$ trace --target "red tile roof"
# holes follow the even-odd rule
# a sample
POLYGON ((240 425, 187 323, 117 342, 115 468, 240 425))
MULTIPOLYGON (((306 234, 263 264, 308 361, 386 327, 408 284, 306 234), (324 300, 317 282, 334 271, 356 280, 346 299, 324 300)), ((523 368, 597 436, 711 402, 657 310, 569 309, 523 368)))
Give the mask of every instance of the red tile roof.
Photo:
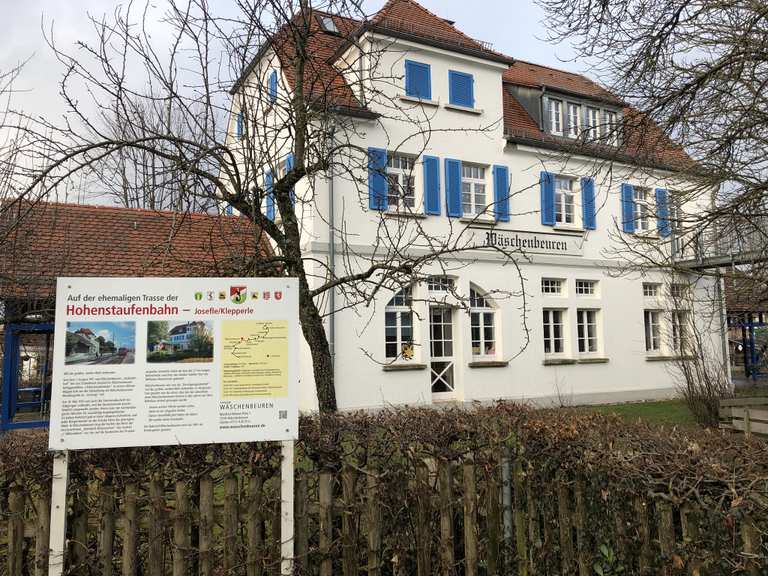
MULTIPOLYGON (((544 133, 512 93, 503 87, 504 125, 510 140, 519 139, 584 154, 594 154, 619 160, 674 169, 689 167, 692 163, 689 157, 651 122, 629 107, 608 90, 583 75, 514 59, 494 51, 488 46, 464 34, 450 22, 434 14, 413 0, 390 0, 367 23, 314 10, 309 12, 308 27, 308 39, 308 53, 313 56, 306 64, 311 67, 304 80, 304 91, 323 106, 336 106, 353 113, 367 113, 337 66, 338 57, 353 39, 367 30, 373 30, 396 37, 401 37, 511 64, 502 77, 504 83, 533 88, 543 88, 608 103, 622 109, 627 122, 621 148, 583 144, 544 133), (318 20, 319 15, 332 17, 339 31, 335 34, 324 31, 318 20)), ((292 26, 286 26, 276 37, 273 42, 291 88, 295 88, 296 80, 294 66, 295 44, 290 33, 292 26)), ((233 93, 254 67, 263 50, 234 86, 233 93)))
POLYGON ((222 276, 252 273, 254 262, 259 258, 273 254, 265 239, 258 241, 251 221, 243 217, 171 212, 86 205, 51 203, 8 202, 0 208, 0 245, 4 254, 0 261, 0 298, 43 298, 53 296, 57 276, 93 276, 116 277, 148 276, 161 277, 222 276))
POLYGON ((322 107, 333 106, 351 110, 361 110, 363 107, 344 77, 342 69, 332 63, 333 56, 359 26, 358 21, 317 11, 308 11, 305 21, 300 14, 295 17, 290 26, 285 26, 272 43, 281 65, 282 71, 291 89, 296 90, 296 70, 293 64, 296 56, 296 38, 305 38, 307 43, 306 50, 313 57, 307 59, 303 76, 303 87, 305 96, 315 104, 322 107), (332 18, 340 34, 334 34, 324 31, 319 20, 324 15, 332 18))
POLYGON ((546 87, 564 92, 607 101, 621 106, 622 102, 606 89, 585 76, 519 60, 516 60, 503 75, 503 81, 517 85, 532 87, 546 87))
POLYGON ((603 157, 644 165, 650 165, 673 169, 682 169, 692 166, 692 161, 682 148, 675 144, 650 120, 635 109, 626 105, 613 94, 595 82, 582 75, 518 60, 503 75, 504 83, 533 88, 545 88, 611 104, 623 110, 624 122, 620 147, 580 143, 568 138, 553 136, 542 131, 534 119, 508 90, 504 88, 504 113, 505 131, 510 139, 543 143, 548 146, 585 154, 593 154, 603 157))
POLYGON ((436 15, 418 3, 413 0, 388 0, 379 12, 371 19, 370 26, 378 30, 396 35, 402 35, 413 36, 423 40, 431 40, 462 51, 466 51, 480 57, 490 57, 491 59, 511 63, 513 59, 491 49, 490 45, 472 38, 460 31, 449 21, 436 15))

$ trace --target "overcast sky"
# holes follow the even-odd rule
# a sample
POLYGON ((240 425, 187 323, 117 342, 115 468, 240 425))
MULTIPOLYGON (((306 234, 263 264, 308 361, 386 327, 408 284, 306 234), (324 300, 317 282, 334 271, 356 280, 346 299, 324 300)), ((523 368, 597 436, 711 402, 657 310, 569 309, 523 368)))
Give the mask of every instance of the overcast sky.
MULTIPOLYGON (((125 5, 127 0, 0 0, 0 11, 13 25, 6 25, 0 39, 0 70, 5 70, 17 63, 31 57, 17 88, 24 90, 23 97, 17 101, 28 113, 46 115, 62 110, 58 95, 58 83, 63 70, 44 41, 42 27, 52 30, 58 44, 63 47, 73 47, 78 40, 93 38, 88 13, 97 17, 111 14, 120 4, 125 5)), ((567 46, 554 47, 545 41, 546 29, 542 13, 531 0, 421 0, 422 4, 440 16, 456 21, 457 27, 474 38, 492 43, 495 49, 517 58, 580 72, 580 63, 568 61, 572 53, 567 46)), ((365 0, 366 9, 375 10, 382 6, 385 0, 365 0)), ((225 4, 228 0, 213 0, 213 5, 225 4)), ((153 0, 153 4, 163 6, 163 0, 153 0)), ((143 0, 134 3, 143 5, 143 0)), ((163 29, 158 24, 158 33, 163 29)))

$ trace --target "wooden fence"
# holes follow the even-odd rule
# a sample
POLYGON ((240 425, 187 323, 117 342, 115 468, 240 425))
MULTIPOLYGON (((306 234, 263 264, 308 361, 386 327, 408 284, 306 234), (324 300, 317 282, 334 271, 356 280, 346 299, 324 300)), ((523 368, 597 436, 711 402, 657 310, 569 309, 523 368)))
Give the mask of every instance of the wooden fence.
MULTIPOLYGON (((703 511, 689 504, 679 506, 662 495, 653 499, 640 496, 616 506, 616 500, 627 496, 612 490, 604 480, 560 470, 543 473, 513 451, 504 449, 471 453, 458 460, 446 461, 412 452, 394 467, 351 459, 330 467, 298 456, 296 484, 296 574, 360 576, 540 574, 596 574, 596 562, 604 574, 660 574, 721 574, 726 558, 732 567, 728 573, 766 574, 760 532, 748 516, 728 525, 708 520, 703 511)), ((195 480, 174 480, 159 471, 138 482, 114 482, 99 469, 80 470, 81 481, 72 483, 69 506, 67 572, 76 575, 238 575, 257 576, 279 574, 279 461, 266 466, 240 466, 203 474, 195 480)), ((47 574, 49 487, 29 485, 19 478, 0 497, 3 524, 0 533, 0 574, 14 576, 47 574)))
POLYGON ((724 399, 720 401, 720 428, 743 432, 747 435, 755 434, 762 435, 768 435, 768 398, 745 398, 724 399))

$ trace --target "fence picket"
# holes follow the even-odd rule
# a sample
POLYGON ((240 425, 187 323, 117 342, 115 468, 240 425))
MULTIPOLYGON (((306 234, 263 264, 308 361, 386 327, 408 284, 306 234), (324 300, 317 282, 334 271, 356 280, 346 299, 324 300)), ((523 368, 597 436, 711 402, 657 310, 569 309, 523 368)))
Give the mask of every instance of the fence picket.
POLYGON ((173 537, 174 541, 173 558, 173 576, 184 576, 188 575, 189 556, 191 541, 190 506, 188 487, 186 481, 177 481, 175 485, 175 493, 176 507, 173 520, 173 537))
POLYGON ((524 492, 525 482, 523 475, 523 470, 521 458, 515 458, 513 466, 513 503, 514 509, 513 513, 515 533, 515 540, 517 556, 518 574, 524 576, 528 576, 528 555, 526 539, 526 500, 524 492))
POLYGON ((673 512, 672 506, 667 502, 659 502, 657 505, 658 516, 659 542, 662 556, 667 563, 671 560, 675 550, 675 538, 673 512))
POLYGON ((263 545, 264 535, 262 505, 262 494, 263 482, 261 476, 253 473, 249 479, 248 494, 247 529, 247 549, 246 566, 247 576, 262 576, 263 572, 263 545))
POLYGON ((638 529, 641 545, 641 549, 638 561, 639 565, 639 571, 641 575, 651 574, 652 557, 651 542, 650 523, 648 507, 644 499, 638 498, 635 501, 635 513, 638 524, 638 529))
POLYGON ((296 565, 299 574, 305 574, 308 566, 309 536, 308 495, 307 475, 303 471, 298 473, 296 481, 295 514, 295 549, 296 565))
POLYGON ((19 485, 15 484, 11 488, 8 500, 9 517, 8 520, 8 541, 7 564, 9 576, 21 576, 23 571, 24 520, 25 504, 25 497, 24 493, 19 485))
POLYGON ((577 533, 577 556, 579 576, 592 576, 592 569, 588 525, 585 489, 583 477, 578 476, 575 481, 574 492, 575 507, 574 512, 574 522, 577 533))
POLYGON ((211 576, 213 571, 213 549, 214 545, 213 540, 213 529, 215 521, 214 516, 214 496, 213 481, 210 475, 206 474, 199 480, 199 555, 198 568, 200 576, 211 576))
POLYGON ((74 575, 79 576, 87 574, 88 568, 88 494, 87 487, 81 485, 74 491, 73 502, 72 538, 70 542, 71 546, 71 571, 74 575))
POLYGON ((98 540, 98 563, 101 576, 111 576, 113 573, 113 551, 115 524, 114 509, 114 497, 113 486, 108 482, 102 482, 100 485, 99 496, 99 502, 100 522, 98 540))
POLYGON ((357 576, 358 570, 357 556, 356 554, 357 516, 355 510, 355 496, 356 474, 354 469, 349 465, 345 465, 341 473, 342 494, 344 501, 344 510, 342 518, 342 552, 343 572, 345 576, 357 576))
POLYGON ((381 541, 382 537, 381 520, 381 513, 378 498, 379 483, 378 469, 372 466, 368 469, 366 488, 367 518, 366 516, 368 539, 368 576, 380 576, 381 570, 381 541))
POLYGON ((238 481, 234 475, 228 474, 224 479, 224 494, 225 492, 223 527, 223 535, 224 539, 223 548, 223 570, 225 574, 229 574, 233 572, 237 563, 238 541, 238 510, 239 504, 238 481))
POLYGON ((439 494, 440 504, 440 521, 441 573, 446 576, 451 576, 454 572, 454 543, 452 479, 451 461, 440 460, 438 471, 439 494))
MULTIPOLYGON (((502 573, 500 564, 501 556, 500 552, 501 548, 501 535, 500 531, 501 523, 501 499, 500 484, 498 479, 499 473, 499 468, 492 466, 488 472, 486 479, 486 489, 485 493, 486 507, 487 537, 487 548, 486 555, 487 571, 489 576, 496 576, 502 573)), ((493 458, 491 456, 491 461, 495 463, 493 458)))
POLYGON ((35 522, 35 561, 34 572, 35 576, 43 576, 48 573, 49 546, 50 538, 50 491, 46 489, 37 496, 35 508, 36 513, 35 522))
POLYGON ((417 461, 415 468, 416 479, 415 486, 415 490, 417 501, 417 510, 415 532, 416 530, 416 544, 417 574, 420 576, 427 576, 431 575, 431 541, 430 518, 430 507, 429 469, 423 461, 417 461))
POLYGON ((464 487, 463 494, 464 532, 465 566, 465 576, 477 576, 478 551, 477 530, 477 493, 475 467, 471 454, 463 463, 463 483, 464 487))
POLYGON ((746 572, 751 576, 758 576, 760 573, 760 565, 762 564, 757 557, 761 547, 760 536, 752 521, 746 517, 741 526, 741 532, 743 547, 743 553, 746 572))
POLYGON ((148 528, 149 549, 148 556, 148 570, 150 576, 162 576, 164 571, 164 523, 165 503, 164 488, 157 475, 150 480, 149 487, 150 505, 149 509, 148 528))
POLYGON ((561 574, 573 574, 574 557, 573 539, 571 523, 570 498, 569 490, 562 472, 557 477, 558 520, 561 551, 561 574))
POLYGON ((124 491, 122 532, 122 576, 135 576, 137 572, 137 533, 138 529, 137 516, 137 503, 138 489, 136 484, 130 483, 125 486, 124 491))
POLYGON ((320 576, 332 576, 331 544, 333 539, 333 521, 332 512, 333 498, 332 494, 333 478, 332 473, 328 470, 322 470, 319 475, 318 483, 319 503, 319 551, 321 556, 320 567, 320 576))

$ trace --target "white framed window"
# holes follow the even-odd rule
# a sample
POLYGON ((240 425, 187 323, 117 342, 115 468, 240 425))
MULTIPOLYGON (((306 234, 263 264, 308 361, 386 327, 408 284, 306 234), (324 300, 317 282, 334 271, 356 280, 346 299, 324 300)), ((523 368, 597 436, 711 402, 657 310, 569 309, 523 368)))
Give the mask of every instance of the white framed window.
POLYGON ((388 183, 387 202, 387 206, 388 210, 397 211, 411 211, 415 206, 415 178, 414 173, 415 159, 409 156, 398 154, 388 154, 386 171, 388 183))
POLYGON ((472 216, 482 214, 486 212, 488 205, 486 195, 486 169, 484 166, 462 163, 462 213, 466 216, 472 216))
POLYGON ((574 179, 565 177, 557 176, 555 186, 555 220, 557 224, 565 224, 570 225, 575 224, 575 204, 574 179))
POLYGON ((548 101, 550 125, 550 132, 556 135, 563 135, 563 124, 562 101, 554 99, 549 99, 548 101))
POLYGON ((546 355, 561 354, 565 354, 565 323, 564 325, 565 310, 559 309, 543 309, 543 317, 544 351, 546 355))
POLYGON ((561 295, 563 292, 563 279, 542 278, 541 283, 541 290, 542 294, 548 294, 561 295))
POLYGON ((427 282, 429 292, 451 292, 455 286, 453 277, 433 275, 428 277, 427 282))
POLYGON ((661 324, 660 320, 661 316, 661 311, 657 310, 644 310, 644 318, 645 346, 646 352, 653 353, 661 351, 661 324))
POLYGON ((569 102, 567 105, 568 135, 573 138, 579 138, 581 131, 581 105, 569 102))
POLYGON ((669 285, 669 293, 671 298, 676 299, 684 299, 688 297, 689 293, 689 286, 685 284, 679 283, 674 283, 669 285))
POLYGON ((404 288, 395 294, 385 308, 385 355, 388 360, 412 360, 414 356, 413 317, 411 288, 404 288))
POLYGON ((684 355, 686 350, 688 334, 688 311, 674 310, 671 315, 671 340, 672 350, 677 354, 684 355))
POLYGON ((650 214, 651 212, 649 204, 650 200, 650 192, 647 188, 636 186, 633 190, 633 215, 635 228, 635 232, 648 232, 650 229, 650 214))
POLYGON ((495 311, 489 298, 481 293, 478 289, 470 287, 470 319, 472 354, 475 357, 492 357, 496 355, 497 344, 496 339, 496 326, 495 311))
POLYGON ((590 140, 597 142, 600 138, 601 132, 600 112, 602 111, 598 108, 588 107, 587 112, 587 116, 589 131, 590 140))
POLYGON ((580 354, 588 354, 598 352, 598 310, 590 309, 577 309, 577 330, 578 350, 580 354))
POLYGON ((618 135, 617 113, 607 110, 603 112, 605 120, 603 132, 607 140, 607 143, 611 145, 618 145, 619 140, 618 135))
POLYGON ((576 294, 583 296, 593 296, 597 294, 598 281, 594 280, 576 280, 576 294))
POLYGON ((660 291, 660 283, 653 283, 643 282, 643 293, 644 297, 653 298, 658 298, 660 291))

